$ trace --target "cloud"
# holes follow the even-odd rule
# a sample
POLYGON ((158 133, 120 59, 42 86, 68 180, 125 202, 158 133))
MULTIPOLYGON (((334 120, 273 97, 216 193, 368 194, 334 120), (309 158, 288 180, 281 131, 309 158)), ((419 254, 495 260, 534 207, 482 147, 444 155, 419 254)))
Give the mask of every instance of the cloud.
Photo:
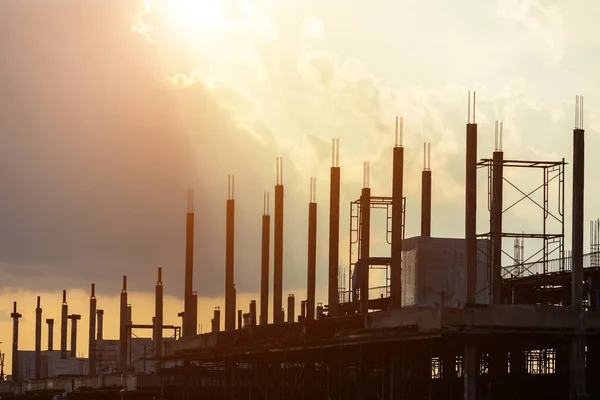
POLYGON ((532 42, 529 43, 529 50, 539 52, 543 57, 547 58, 550 63, 555 66, 559 64, 563 58, 566 50, 566 35, 562 11, 558 5, 543 5, 539 0, 498 0, 497 3, 499 15, 503 18, 520 24, 522 28, 529 32, 532 42))

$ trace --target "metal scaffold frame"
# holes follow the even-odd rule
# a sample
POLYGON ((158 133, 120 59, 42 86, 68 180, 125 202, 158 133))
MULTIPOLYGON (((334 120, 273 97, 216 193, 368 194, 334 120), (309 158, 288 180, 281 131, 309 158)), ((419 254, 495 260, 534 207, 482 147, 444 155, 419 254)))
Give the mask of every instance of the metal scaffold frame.
MULTIPOLYGON (((340 292, 340 303, 352 302, 353 282, 353 276, 355 272, 356 264, 361 258, 360 250, 361 236, 362 229, 360 215, 361 210, 360 199, 350 202, 350 233, 349 250, 348 281, 348 289, 340 292)), ((392 197, 376 196, 370 196, 370 209, 386 210, 386 243, 391 247, 392 217, 392 197)), ((377 292, 385 298, 390 298, 390 262, 384 263, 371 264, 368 269, 385 269, 386 275, 386 283, 384 286, 370 287, 369 292, 377 292)), ((405 233, 406 198, 403 196, 402 211, 402 238, 404 241, 405 233)), ((372 293, 370 293, 369 298, 373 298, 372 293)))
MULTIPOLYGON (((514 168, 542 170, 542 183, 533 190, 526 192, 504 176, 502 180, 511 188, 519 193, 520 197, 512 203, 502 209, 502 216, 527 199, 542 211, 541 232, 507 232, 503 230, 499 235, 502 238, 514 238, 519 241, 519 251, 511 254, 502 248, 502 254, 510 258, 511 263, 502 267, 502 279, 510 279, 530 275, 546 275, 553 272, 565 272, 565 251, 564 247, 565 225, 565 168, 566 164, 564 158, 560 161, 542 161, 502 160, 502 168, 514 168), (542 241, 541 248, 535 249, 526 259, 523 254, 524 239, 534 239, 542 241), (550 211, 550 191, 552 184, 556 184, 557 198, 557 210, 550 211), (542 204, 531 197, 540 191, 544 192, 542 204), (549 219, 558 223, 559 228, 555 231, 549 228, 549 219), (553 257, 562 260, 557 265, 548 263, 553 257)), ((493 191, 492 186, 493 169, 495 160, 487 158, 477 164, 478 168, 487 168, 488 176, 488 209, 491 217, 493 191)), ((490 231, 478 235, 479 238, 486 238, 490 241, 498 236, 490 231)), ((488 251, 488 270, 491 269, 491 251, 488 251)))

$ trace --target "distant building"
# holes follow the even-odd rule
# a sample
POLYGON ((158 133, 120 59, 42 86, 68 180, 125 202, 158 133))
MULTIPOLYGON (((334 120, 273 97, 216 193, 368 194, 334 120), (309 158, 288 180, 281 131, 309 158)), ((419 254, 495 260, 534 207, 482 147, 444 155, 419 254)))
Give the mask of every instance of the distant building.
MULTIPOLYGON (((55 377, 67 375, 84 375, 88 374, 88 358, 74 358, 60 359, 60 349, 53 351, 41 351, 41 378, 55 377)), ((35 379, 35 351, 31 350, 19 350, 18 354, 19 374, 20 380, 26 380, 35 379)))

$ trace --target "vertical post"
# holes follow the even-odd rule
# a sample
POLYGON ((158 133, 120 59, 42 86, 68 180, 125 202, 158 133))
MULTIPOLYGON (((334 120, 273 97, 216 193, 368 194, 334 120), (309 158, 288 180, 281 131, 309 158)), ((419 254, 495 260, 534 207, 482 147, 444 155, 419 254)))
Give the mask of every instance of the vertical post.
POLYGON ((119 358, 120 372, 125 373, 127 366, 127 356, 128 352, 127 349, 128 345, 127 340, 127 326, 128 322, 127 311, 127 277, 123 275, 122 289, 120 297, 120 317, 119 340, 119 358))
POLYGON ((68 307, 66 299, 66 290, 63 290, 63 298, 62 305, 61 322, 60 353, 61 359, 67 359, 67 327, 68 307))
POLYGON ((370 212, 371 190, 369 186, 369 163, 365 161, 364 168, 364 185, 360 199, 360 226, 359 235, 360 239, 359 254, 359 261, 356 266, 358 270, 360 293, 361 312, 366 319, 368 312, 369 265, 370 249, 370 212))
POLYGON ((67 317, 71 320, 71 340, 70 357, 76 358, 77 356, 77 321, 81 319, 81 315, 75 314, 71 315, 67 317))
POLYGON ((11 313, 11 317, 13 320, 13 325, 12 358, 12 378, 13 382, 21 382, 19 371, 19 360, 18 362, 19 353, 18 349, 19 329, 18 331, 19 319, 23 316, 17 312, 17 302, 13 302, 13 312, 11 313))
POLYGON ((492 296, 493 304, 502 304, 502 234, 503 200, 503 152, 501 147, 502 123, 496 122, 496 145, 492 161, 492 192, 490 228, 491 236, 492 258, 492 296))
MULTIPOLYGON (((404 149, 402 144, 403 134, 403 118, 396 117, 395 144, 393 151, 392 201, 392 222, 391 245, 391 264, 390 268, 391 288, 391 308, 401 308, 402 287, 401 285, 402 267, 402 249, 403 227, 403 175, 404 149)), ((361 203, 361 212, 364 206, 361 203)), ((367 207, 370 207, 370 203, 367 207)))
POLYGON ((250 326, 252 327, 256 326, 257 319, 256 318, 256 300, 251 300, 249 308, 250 320, 250 326))
POLYGON ((103 315, 104 311, 100 309, 96 311, 97 319, 97 340, 103 340, 103 315))
POLYGON ((339 267, 339 240, 340 218, 340 178, 341 174, 339 164, 339 139, 333 139, 332 148, 332 164, 330 176, 330 204, 329 227, 329 253, 328 296, 328 309, 329 315, 333 316, 338 314, 338 308, 339 298, 338 287, 339 277, 338 273, 339 267))
POLYGON ((573 131, 573 158, 572 223, 572 297, 571 304, 576 307, 581 307, 583 296, 583 240, 584 230, 583 226, 584 210, 584 175, 585 153, 584 133, 583 124, 583 96, 576 96, 576 113, 575 128, 573 131))
POLYGON ((243 327, 243 317, 242 310, 239 310, 237 311, 238 329, 242 329, 243 327))
POLYGON ((48 346, 47 350, 49 351, 53 351, 53 335, 54 323, 54 319, 46 319, 46 322, 48 326, 48 346))
POLYGON ((193 190, 189 189, 187 195, 186 231, 185 260, 185 283, 184 306, 183 338, 195 335, 197 331, 197 301, 193 293, 194 245, 194 212, 193 208, 194 200, 194 194, 193 190))
POLYGON ((260 325, 268 325, 268 308, 269 286, 269 261, 270 239, 270 226, 269 203, 269 194, 265 191, 264 198, 264 207, 262 219, 262 232, 261 255, 261 293, 260 316, 260 325))
POLYGON ((288 309, 287 313, 288 313, 287 317, 287 322, 290 323, 294 323, 295 319, 295 299, 294 294, 289 294, 288 299, 288 309))
POLYGON ((464 400, 476 400, 477 398, 476 394, 478 370, 479 366, 476 346, 473 344, 466 344, 464 348, 463 363, 463 388, 464 386, 463 396, 464 400))
POLYGON ((283 223, 284 201, 284 187, 282 181, 282 157, 277 157, 277 182, 275 186, 274 233, 274 288, 273 311, 273 317, 274 323, 284 323, 282 309, 283 279, 283 223))
POLYGON ((228 198, 226 204, 226 252, 225 259, 226 263, 225 302, 225 331, 235 330, 235 320, 236 302, 234 286, 234 227, 235 211, 234 188, 234 175, 228 176, 228 198))
POLYGON ((308 220, 308 262, 307 285, 307 317, 308 321, 314 321, 315 317, 315 310, 316 302, 315 298, 316 294, 316 250, 317 228, 317 214, 316 191, 316 178, 311 178, 310 191, 310 196, 308 220))
MULTIPOLYGON (((572 224, 572 292, 571 305, 581 310, 583 297, 583 243, 584 227, 583 223, 584 215, 584 178, 585 150, 583 120, 583 96, 576 96, 575 127, 573 134, 573 179, 572 224)), ((581 327, 577 327, 579 332, 570 339, 569 367, 570 371, 570 399, 586 398, 585 361, 585 342, 581 327)))
POLYGON ((424 143, 424 168, 422 172, 422 187, 421 210, 421 236, 427 237, 431 237, 431 214, 432 192, 432 175, 430 167, 430 143, 424 143))
MULTIPOLYGON (((162 272, 162 268, 158 266, 157 275, 157 282, 155 288, 155 308, 154 331, 154 353, 156 359, 162 357, 163 341, 163 293, 162 272)), ((155 367, 155 371, 159 371, 161 366, 161 362, 157 360, 155 367)))
POLYGON ((469 110, 468 121, 466 129, 466 198, 465 227, 466 249, 466 292, 467 304, 476 304, 477 260, 476 214, 477 208, 477 181, 476 177, 477 173, 477 125, 475 122, 475 92, 473 95, 473 112, 472 117, 470 112, 471 108, 470 93, 469 91, 469 110))
POLYGON ((40 296, 37 296, 36 318, 35 325, 35 379, 41 379, 41 355, 42 317, 42 309, 40 305, 40 296))
POLYGON ((213 319, 213 332, 219 332, 220 330, 220 320, 221 316, 220 312, 220 308, 218 307, 219 306, 215 307, 213 319))
POLYGON ((96 376, 96 316, 97 312, 96 307, 97 307, 95 293, 95 284, 92 283, 91 286, 90 307, 89 316, 89 325, 88 360, 88 375, 92 377, 96 376))

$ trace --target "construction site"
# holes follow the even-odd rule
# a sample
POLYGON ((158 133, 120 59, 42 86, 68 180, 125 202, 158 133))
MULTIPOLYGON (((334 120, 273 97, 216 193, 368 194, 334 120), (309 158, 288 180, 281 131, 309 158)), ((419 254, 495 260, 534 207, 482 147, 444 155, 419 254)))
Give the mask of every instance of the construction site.
POLYGON ((48 348, 42 352, 42 311, 38 297, 34 351, 19 349, 19 320, 22 315, 15 301, 12 314, 12 375, 6 379, 0 373, 0 398, 127 398, 176 400, 349 399, 600 399, 600 220, 589 225, 590 251, 584 250, 584 177, 585 155, 582 96, 576 98, 570 183, 566 178, 566 160, 518 160, 504 157, 502 146, 503 124, 496 122, 495 151, 487 158, 479 156, 475 93, 469 92, 466 131, 464 237, 453 238, 431 236, 432 180, 429 143, 424 143, 421 199, 407 199, 404 192, 405 158, 402 118, 396 118, 390 193, 371 193, 368 162, 364 164, 364 185, 350 204, 350 215, 340 215, 339 141, 333 138, 330 177, 329 210, 328 265, 317 265, 317 203, 313 178, 308 205, 306 299, 283 298, 284 242, 284 188, 281 157, 277 159, 273 219, 270 212, 269 197, 266 193, 262 220, 261 259, 256 262, 256 273, 260 273, 260 298, 242 306, 236 302, 235 275, 235 207, 233 175, 229 177, 229 194, 226 200, 226 229, 224 326, 221 326, 221 307, 215 308, 210 332, 198 334, 198 295, 194 290, 194 192, 187 192, 184 305, 180 326, 164 325, 162 270, 158 267, 155 291, 155 311, 152 325, 134 323, 128 301, 127 278, 123 277, 119 315, 119 338, 110 341, 103 337, 104 311, 96 308, 95 286, 91 285, 88 359, 77 357, 77 322, 82 316, 68 313, 67 292, 63 292, 59 350, 53 350, 53 319, 48 319, 48 348), (531 202, 539 212, 539 227, 533 231, 503 229, 503 217, 521 202, 531 202), (340 273, 340 218, 350 218, 349 265, 340 273), (383 214, 387 252, 374 255, 371 237, 374 223, 383 214), (537 181, 535 191, 521 190, 507 178, 507 170, 515 169, 537 181), (405 237, 406 214, 420 210, 420 236, 405 237), (327 303, 316 303, 316 270, 327 274, 327 303), (565 185, 571 185, 570 249, 566 251, 565 185), (477 232, 477 207, 489 210, 489 231, 477 232), (518 200, 507 202, 504 191, 507 186, 520 193, 518 200), (523 248, 526 240, 541 244, 525 258, 523 248), (137 329, 152 332, 151 339, 136 339, 131 332, 137 329), (479 174, 486 174, 488 188, 477 188, 479 174), (67 350, 68 320, 71 327, 71 343, 67 350), (477 195, 487 191, 487 199, 477 195), (268 287, 272 272, 273 288, 268 287), (534 191, 542 200, 533 199, 534 191))

